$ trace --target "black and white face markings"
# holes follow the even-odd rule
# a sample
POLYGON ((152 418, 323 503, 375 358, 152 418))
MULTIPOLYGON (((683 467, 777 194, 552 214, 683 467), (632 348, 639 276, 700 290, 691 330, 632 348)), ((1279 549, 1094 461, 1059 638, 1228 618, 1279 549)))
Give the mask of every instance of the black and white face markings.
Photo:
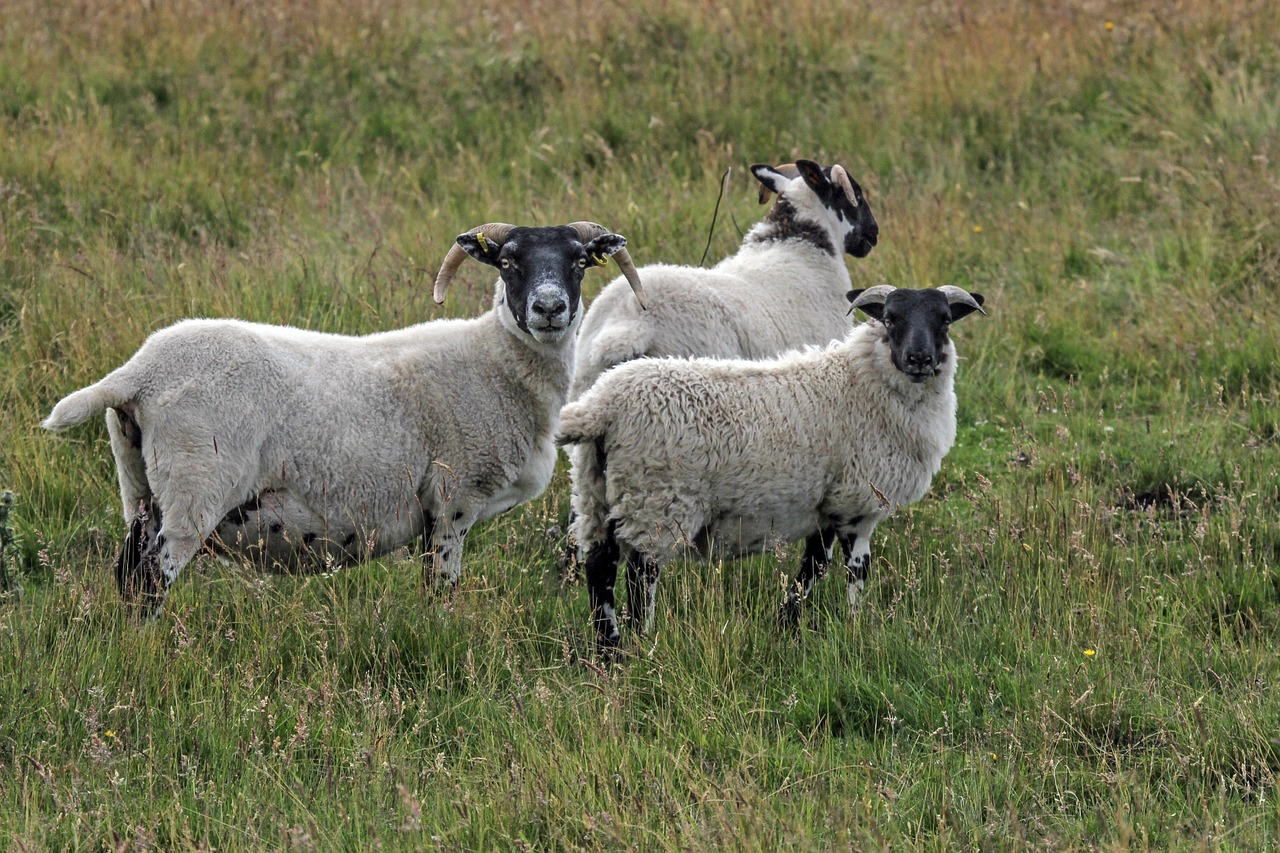
MULTIPOLYGON (((894 367, 914 383, 923 382, 938 374, 947 357, 945 352, 950 324, 978 309, 984 300, 981 294, 973 293, 974 306, 952 301, 940 290, 932 288, 915 290, 898 288, 894 290, 881 302, 857 306, 883 325, 888 342, 894 367)), ((852 303, 863 291, 855 289, 847 295, 852 303)))
POLYGON ((878 243, 878 225, 858 183, 840 166, 823 167, 813 161, 797 160, 796 164, 802 177, 824 205, 835 214, 838 220, 847 224, 848 228, 844 235, 843 251, 857 258, 866 257, 878 243), (833 172, 838 167, 849 183, 847 190, 833 172))
POLYGON ((458 244, 473 258, 498 269, 504 285, 507 306, 520 329, 541 342, 555 342, 566 334, 581 305, 581 283, 587 268, 607 264, 607 257, 625 247, 625 237, 607 232, 585 243, 578 241, 578 232, 570 226, 528 227, 513 227, 500 245, 481 233, 458 236, 458 244))
POLYGON ((840 166, 823 167, 811 160, 797 160, 793 167, 780 166, 776 168, 763 164, 752 165, 751 171, 761 185, 761 202, 766 201, 772 192, 781 195, 764 220, 768 227, 756 233, 754 238, 762 241, 801 239, 832 255, 838 254, 825 228, 809 219, 801 219, 796 208, 780 191, 798 174, 825 207, 833 213, 838 221, 846 225, 840 250, 857 258, 866 257, 878 242, 878 225, 859 184, 840 166))

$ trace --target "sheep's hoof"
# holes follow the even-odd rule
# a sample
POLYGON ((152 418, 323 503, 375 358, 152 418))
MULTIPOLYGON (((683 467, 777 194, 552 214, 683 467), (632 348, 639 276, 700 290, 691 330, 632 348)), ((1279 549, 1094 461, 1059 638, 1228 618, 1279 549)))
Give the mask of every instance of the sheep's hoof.
POLYGON ((616 631, 608 635, 597 635, 596 650, 596 656, 603 664, 610 664, 616 661, 622 655, 620 634, 616 631))

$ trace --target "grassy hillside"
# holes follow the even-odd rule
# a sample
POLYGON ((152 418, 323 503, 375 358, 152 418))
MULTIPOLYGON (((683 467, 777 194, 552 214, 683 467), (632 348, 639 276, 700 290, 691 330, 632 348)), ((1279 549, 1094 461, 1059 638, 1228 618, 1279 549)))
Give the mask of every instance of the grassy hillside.
POLYGON ((1170 4, 842 3, 415 3, 405 0, 239 4, 7 0, 0 26, 0 489, 15 492, 0 590, 0 842, 16 849, 96 848, 835 848, 1260 849, 1280 834, 1280 17, 1262 0, 1170 4), (592 218, 626 235, 636 262, 699 262, 723 170, 734 170, 708 257, 726 256, 761 213, 745 166, 799 157, 843 163, 863 185, 883 228, 879 248, 849 265, 855 286, 957 284, 985 293, 990 314, 960 323, 960 437, 927 498, 877 529, 868 604, 856 624, 845 619, 842 584, 821 586, 797 640, 775 630, 771 614, 798 553, 732 563, 676 565, 659 583, 659 630, 607 671, 590 662, 585 588, 559 585, 548 530, 568 507, 563 470, 543 497, 472 532, 462 587, 447 599, 427 595, 408 556, 318 578, 276 578, 200 560, 183 574, 159 623, 138 629, 119 607, 111 569, 123 533, 106 429, 96 423, 54 438, 37 427, 55 400, 127 359, 149 332, 186 316, 231 316, 356 334, 484 310, 490 275, 472 264, 441 309, 430 301, 430 278, 456 233, 491 219, 542 225, 592 218))

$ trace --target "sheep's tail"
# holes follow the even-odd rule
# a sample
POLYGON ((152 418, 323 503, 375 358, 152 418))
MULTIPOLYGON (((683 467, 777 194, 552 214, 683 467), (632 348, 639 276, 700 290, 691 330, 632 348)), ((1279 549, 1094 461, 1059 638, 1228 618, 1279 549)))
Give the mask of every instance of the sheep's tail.
POLYGON ((57 403, 51 413, 42 423, 43 428, 53 431, 61 431, 86 421, 100 414, 109 408, 122 406, 130 402, 128 397, 104 381, 71 393, 57 403))
POLYGON ((559 424, 555 439, 556 446, 583 445, 599 441, 606 433, 612 421, 611 407, 601 405, 603 401, 598 399, 598 395, 592 395, 590 399, 569 403, 561 410, 559 424))

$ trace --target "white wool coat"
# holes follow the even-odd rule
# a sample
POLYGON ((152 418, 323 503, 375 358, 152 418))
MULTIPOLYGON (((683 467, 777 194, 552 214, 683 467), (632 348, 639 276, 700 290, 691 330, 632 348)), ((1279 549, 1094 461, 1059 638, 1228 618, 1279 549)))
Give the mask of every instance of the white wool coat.
POLYGON ((188 319, 154 333, 125 365, 58 403, 44 426, 62 430, 106 409, 118 465, 126 522, 132 521, 148 480, 167 522, 203 539, 216 527, 218 547, 288 565, 303 556, 316 567, 359 561, 404 544, 423 532, 426 520, 466 527, 540 494, 552 476, 556 452, 551 440, 572 373, 573 341, 544 345, 516 329, 499 283, 493 309, 478 318, 441 320, 359 338, 235 320, 188 319), (122 433, 120 419, 110 407, 124 407, 141 427, 141 457, 122 433), (248 514, 262 517, 248 536, 237 535, 248 514))
POLYGON ((832 518, 883 519, 896 507, 922 498, 955 438, 955 349, 949 341, 939 374, 917 385, 892 366, 885 328, 875 321, 855 327, 845 340, 820 349, 793 352, 773 360, 650 359, 628 362, 604 374, 588 393, 562 410, 558 443, 581 443, 584 464, 574 469, 574 532, 580 544, 601 541, 607 521, 615 520, 617 540, 664 562, 686 548, 730 558, 794 541, 826 527, 832 518))

